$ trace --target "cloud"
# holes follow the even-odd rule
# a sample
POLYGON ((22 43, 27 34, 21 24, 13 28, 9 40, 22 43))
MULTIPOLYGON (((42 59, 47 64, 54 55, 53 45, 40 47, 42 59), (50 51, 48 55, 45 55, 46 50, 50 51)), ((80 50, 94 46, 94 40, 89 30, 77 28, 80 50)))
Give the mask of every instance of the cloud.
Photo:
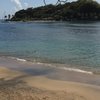
POLYGON ((18 10, 23 8, 20 0, 12 0, 10 1, 14 3, 16 7, 14 7, 18 10))

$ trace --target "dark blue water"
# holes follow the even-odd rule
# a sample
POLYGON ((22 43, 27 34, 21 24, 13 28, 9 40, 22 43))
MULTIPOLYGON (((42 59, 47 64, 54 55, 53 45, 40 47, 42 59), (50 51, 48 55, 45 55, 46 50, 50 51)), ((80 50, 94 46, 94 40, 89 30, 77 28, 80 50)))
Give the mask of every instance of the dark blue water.
POLYGON ((67 65, 71 67, 80 68, 88 70, 100 70, 100 22, 0 22, 0 56, 9 57, 15 57, 28 60, 34 62, 48 63, 57 64, 65 64, 67 67, 67 65))

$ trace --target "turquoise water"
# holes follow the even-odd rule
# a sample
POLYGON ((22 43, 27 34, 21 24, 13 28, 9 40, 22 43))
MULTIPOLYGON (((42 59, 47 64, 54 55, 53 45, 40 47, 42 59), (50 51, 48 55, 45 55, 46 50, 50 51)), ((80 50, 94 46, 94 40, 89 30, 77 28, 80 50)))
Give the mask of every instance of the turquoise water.
POLYGON ((79 68, 87 70, 100 70, 100 22, 0 22, 0 56, 7 57, 16 57, 21 59, 25 59, 33 62, 37 62, 55 64, 64 64, 66 67, 67 65, 71 67, 79 68))

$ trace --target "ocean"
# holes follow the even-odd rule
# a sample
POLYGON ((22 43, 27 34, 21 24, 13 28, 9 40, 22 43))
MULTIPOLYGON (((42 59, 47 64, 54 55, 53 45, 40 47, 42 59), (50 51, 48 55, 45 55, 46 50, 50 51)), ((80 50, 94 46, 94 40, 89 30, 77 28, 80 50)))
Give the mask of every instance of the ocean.
POLYGON ((100 73, 100 22, 93 21, 69 22, 42 22, 44 21, 38 22, 2 22, 4 21, 0 22, 0 56, 1 58, 4 57, 8 59, 15 59, 21 61, 26 61, 36 63, 47 64, 51 66, 54 66, 67 70, 79 71, 85 73, 83 72, 88 72, 88 73, 92 72, 96 73, 100 73))

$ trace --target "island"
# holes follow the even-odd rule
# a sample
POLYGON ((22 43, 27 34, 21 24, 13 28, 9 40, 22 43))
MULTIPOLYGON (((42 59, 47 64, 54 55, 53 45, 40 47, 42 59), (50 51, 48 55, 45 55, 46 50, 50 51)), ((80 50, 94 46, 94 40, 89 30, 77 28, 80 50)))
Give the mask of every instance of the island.
POLYGON ((100 20, 100 4, 97 2, 93 0, 76 0, 78 1, 68 2, 64 4, 55 5, 49 4, 51 5, 42 6, 35 8, 27 8, 26 10, 22 9, 22 10, 16 12, 15 14, 11 19, 11 21, 27 21, 42 20, 50 20, 61 21, 76 20, 100 20))

